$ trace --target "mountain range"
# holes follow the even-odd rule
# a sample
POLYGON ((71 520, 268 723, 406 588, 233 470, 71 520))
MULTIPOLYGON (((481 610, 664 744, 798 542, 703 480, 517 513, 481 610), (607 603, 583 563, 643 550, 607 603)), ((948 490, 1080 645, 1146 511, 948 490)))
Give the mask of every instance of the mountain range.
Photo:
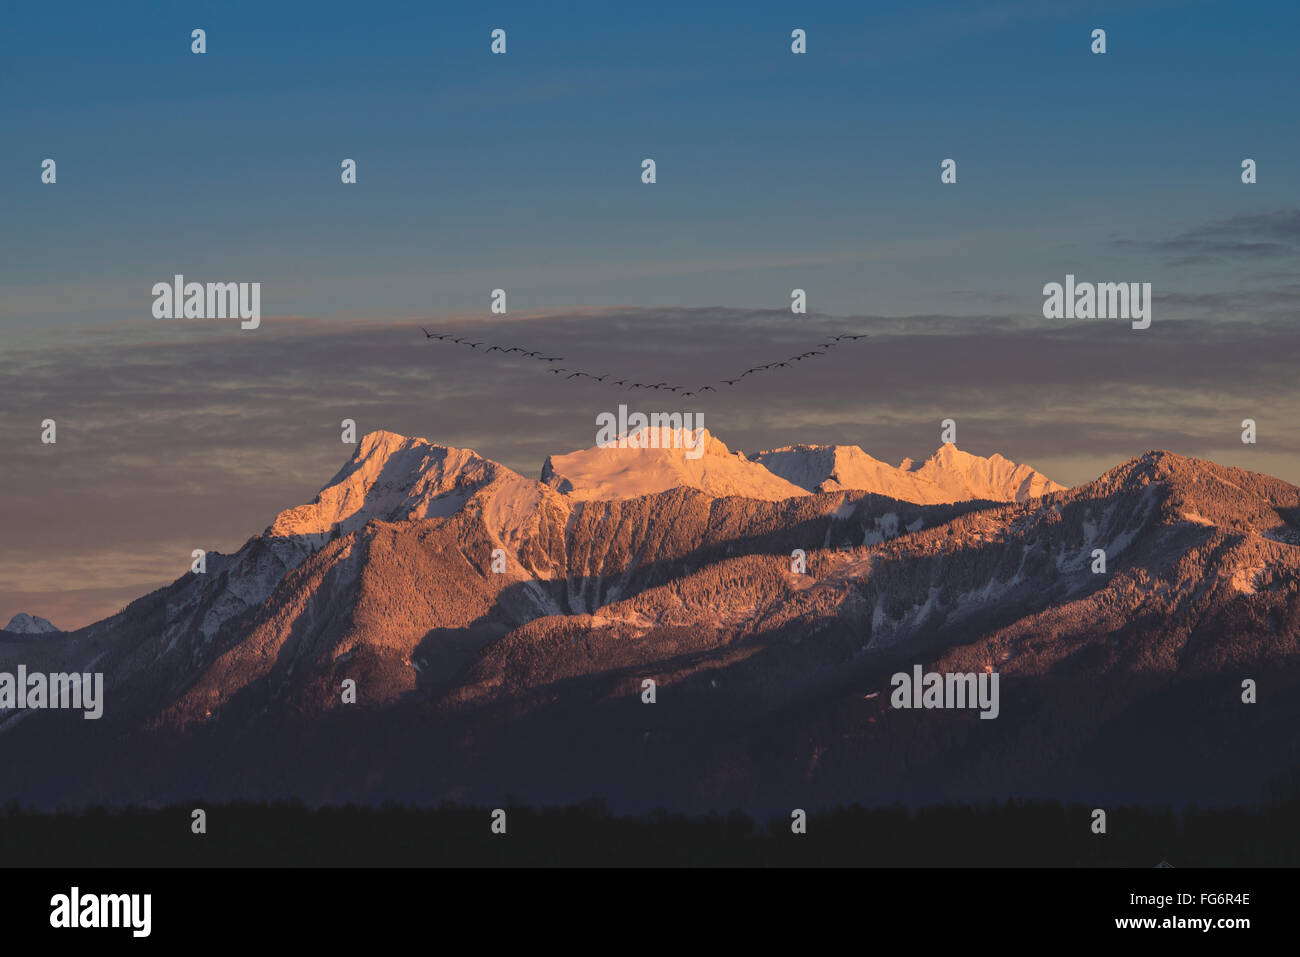
POLYGON ((705 431, 661 435, 660 448, 596 448, 548 458, 537 482, 475 453, 386 432, 371 432, 311 503, 287 509, 232 555, 208 552, 203 574, 188 573, 104 620, 71 632, 0 633, 0 670, 104 672, 105 716, 96 722, 62 711, 0 711, 0 778, 10 795, 36 806, 290 797, 314 803, 504 799, 546 803, 601 797, 618 808, 748 809, 1015 797, 1215 803, 1252 799, 1300 762, 1293 733, 1300 706, 1300 489, 1271 477, 1157 450, 1069 490, 1026 466, 945 446, 924 462, 888 466, 854 446, 792 446, 745 456, 705 431), (999 674, 1002 702, 997 721, 960 711, 904 711, 890 707, 890 676, 912 669, 999 674), (1243 681, 1257 682, 1258 701, 1243 702, 1243 681))

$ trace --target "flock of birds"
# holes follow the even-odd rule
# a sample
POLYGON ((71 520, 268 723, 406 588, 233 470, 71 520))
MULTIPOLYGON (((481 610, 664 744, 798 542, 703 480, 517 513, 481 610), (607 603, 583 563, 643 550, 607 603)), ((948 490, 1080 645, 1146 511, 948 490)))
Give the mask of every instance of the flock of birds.
MULTIPOLYGON (((612 373, 596 375, 583 371, 553 366, 547 371, 566 380, 585 379, 631 390, 665 391, 679 394, 683 397, 718 391, 713 385, 704 385, 686 391, 683 386, 661 381, 653 383, 635 381, 630 377, 611 379, 612 373)), ((543 350, 526 350, 522 347, 490 344, 485 341, 473 341, 472 337, 447 333, 433 333, 421 327, 426 338, 468 347, 484 354, 499 352, 505 355, 516 354, 520 357, 546 363, 566 361, 564 357, 544 354, 543 350)), ((795 363, 825 355, 827 350, 843 342, 866 338, 867 334, 847 334, 828 337, 828 341, 820 343, 814 348, 800 354, 749 368, 733 378, 717 380, 731 388, 748 376, 780 368, 791 368, 795 363)))

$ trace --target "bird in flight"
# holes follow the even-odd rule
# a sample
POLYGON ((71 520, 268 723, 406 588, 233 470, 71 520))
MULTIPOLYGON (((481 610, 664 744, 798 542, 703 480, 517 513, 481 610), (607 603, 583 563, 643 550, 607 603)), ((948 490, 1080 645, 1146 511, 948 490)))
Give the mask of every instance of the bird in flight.
MULTIPOLYGON (((808 358, 827 355, 826 350, 843 342, 867 338, 869 334, 840 334, 828 337, 826 341, 818 343, 815 348, 782 360, 755 366, 732 378, 718 380, 720 384, 733 386, 747 376, 776 368, 791 368, 792 364, 808 358)), ((712 385, 697 386, 694 390, 683 391, 683 386, 670 385, 662 381, 649 384, 637 382, 629 383, 627 378, 610 380, 610 373, 597 376, 585 372, 556 367, 548 370, 555 374, 565 374, 565 379, 587 378, 603 383, 609 380, 609 384, 630 389, 662 390, 685 396, 698 396, 705 392, 717 392, 712 385)), ((435 339, 468 346, 472 349, 482 349, 483 353, 499 352, 503 355, 518 353, 522 357, 548 363, 565 361, 565 357, 543 355, 541 350, 526 350, 522 347, 514 346, 489 345, 486 341, 472 341, 466 336, 453 336, 449 333, 434 333, 421 325, 421 330, 427 339, 435 339)))

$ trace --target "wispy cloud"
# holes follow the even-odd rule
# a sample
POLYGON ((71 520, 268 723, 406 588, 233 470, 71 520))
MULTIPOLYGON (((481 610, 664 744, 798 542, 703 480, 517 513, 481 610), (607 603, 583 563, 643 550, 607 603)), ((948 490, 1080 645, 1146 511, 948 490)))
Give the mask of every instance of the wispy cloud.
MULTIPOLYGON (((548 374, 543 364, 426 340, 413 322, 348 322, 267 318, 255 333, 220 322, 127 323, 32 342, 8 350, 0 382, 0 438, 6 450, 6 494, 0 501, 6 546, 0 556, 0 617, 25 609, 69 626, 91 620, 90 606, 111 613, 151 575, 158 586, 183 571, 192 547, 230 551, 267 526, 279 510, 309 500, 353 451, 340 441, 340 420, 355 418, 359 432, 382 428, 473 449, 535 478, 546 455, 591 446, 598 412, 669 399, 548 374), (40 444, 40 421, 58 421, 58 445, 40 444), (75 601, 52 598, 65 589, 82 590, 75 601)), ((732 447, 749 451, 796 442, 857 444, 886 461, 925 456, 939 444, 939 420, 957 418, 959 445, 981 454, 1002 453, 1073 485, 1154 447, 1264 470, 1300 483, 1300 438, 1291 426, 1300 398, 1291 358, 1300 352, 1300 328, 1291 320, 1157 322, 1141 333, 1111 322, 1064 325, 995 316, 808 316, 720 308, 651 310, 628 308, 449 322, 485 341, 550 350, 568 368, 694 385, 712 381, 719 391, 673 401, 673 408, 702 411, 708 427, 732 447), (831 333, 868 332, 871 337, 731 388, 715 383, 751 365, 797 354, 831 333), (1237 436, 1243 416, 1259 421, 1260 445, 1242 447, 1237 436)))
POLYGON ((1282 209, 1273 211, 1245 213, 1203 224, 1166 239, 1152 240, 1116 239, 1117 246, 1148 249, 1165 255, 1172 266, 1189 266, 1245 260, 1253 261, 1283 257, 1300 256, 1300 210, 1282 209))

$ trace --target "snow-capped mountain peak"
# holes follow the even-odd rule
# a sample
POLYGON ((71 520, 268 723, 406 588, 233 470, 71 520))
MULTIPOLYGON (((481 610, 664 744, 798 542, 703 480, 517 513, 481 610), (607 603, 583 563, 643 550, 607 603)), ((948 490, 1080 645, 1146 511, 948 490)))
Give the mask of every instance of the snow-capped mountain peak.
POLYGON ((958 449, 955 444, 946 443, 911 473, 939 487, 946 497, 944 501, 959 501, 969 499, 987 499, 1019 502, 1053 492, 1064 491, 1066 487, 1050 480, 1027 465, 1019 465, 997 453, 985 458, 958 449))
POLYGON ((914 501, 915 482, 899 474, 899 470, 872 457, 857 446, 825 446, 800 444, 759 453, 752 459, 781 477, 811 492, 831 492, 845 489, 868 490, 899 499, 914 501))
POLYGON ((59 629, 47 620, 41 617, 22 613, 13 616, 3 630, 11 633, 32 635, 41 634, 58 633, 59 629))
POLYGON ((355 454, 309 504, 281 511, 267 532, 274 536, 328 536, 337 531, 346 534, 374 519, 391 522, 449 516, 459 510, 474 493, 497 482, 522 487, 535 484, 502 465, 468 450, 434 444, 423 438, 404 436, 384 430, 367 433, 358 445, 355 454))
POLYGON ((922 464, 905 458, 896 469, 870 456, 857 446, 820 446, 796 445, 759 453, 753 458, 776 474, 809 491, 862 490, 920 504, 942 504, 975 499, 989 499, 997 501, 1021 501, 1065 488, 1025 465, 1018 465, 997 453, 987 458, 965 452, 950 443, 941 447, 922 464))
POLYGON ((737 496, 771 501, 807 495, 807 491, 732 450, 703 427, 693 430, 647 427, 623 433, 614 443, 547 458, 540 480, 570 498, 582 500, 606 500, 629 499, 684 486, 698 489, 716 497, 737 496))

